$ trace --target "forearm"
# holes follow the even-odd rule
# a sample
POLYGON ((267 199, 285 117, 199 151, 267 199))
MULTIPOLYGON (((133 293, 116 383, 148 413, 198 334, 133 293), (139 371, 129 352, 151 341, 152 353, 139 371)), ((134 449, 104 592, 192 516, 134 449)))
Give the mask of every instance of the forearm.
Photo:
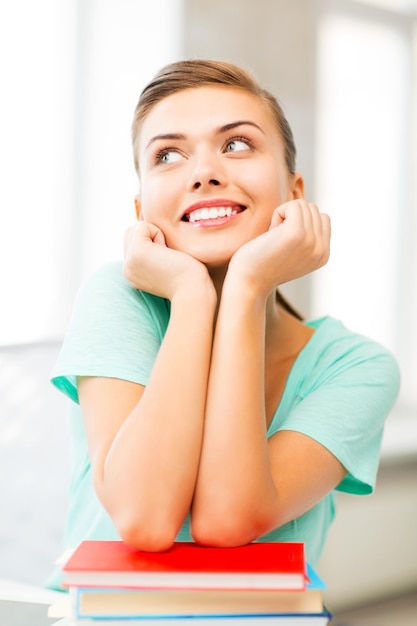
POLYGON ((218 541, 224 543, 244 543, 252 540, 270 529, 274 519, 277 497, 269 466, 266 426, 264 380, 265 353, 265 299, 226 281, 222 298, 216 327, 208 391, 204 439, 192 515, 192 526, 196 537, 204 542, 218 541))
POLYGON ((211 291, 192 286, 192 294, 190 289, 177 294, 172 301, 170 322, 159 352, 149 381, 139 401, 123 422, 102 461, 100 474, 96 483, 99 495, 121 532, 123 538, 139 546, 156 547, 162 537, 174 539, 189 509, 195 484, 201 445, 212 337, 213 319, 215 304, 211 291))

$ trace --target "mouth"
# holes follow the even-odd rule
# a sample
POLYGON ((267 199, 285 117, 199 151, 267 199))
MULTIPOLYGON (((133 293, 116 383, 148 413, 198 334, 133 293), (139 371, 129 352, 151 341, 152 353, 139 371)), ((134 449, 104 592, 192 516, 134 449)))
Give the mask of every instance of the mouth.
POLYGON ((215 205, 211 202, 201 203, 192 207, 186 211, 182 218, 182 221, 191 223, 208 222, 212 222, 212 223, 226 220, 246 210, 246 206, 234 203, 219 203, 215 205))

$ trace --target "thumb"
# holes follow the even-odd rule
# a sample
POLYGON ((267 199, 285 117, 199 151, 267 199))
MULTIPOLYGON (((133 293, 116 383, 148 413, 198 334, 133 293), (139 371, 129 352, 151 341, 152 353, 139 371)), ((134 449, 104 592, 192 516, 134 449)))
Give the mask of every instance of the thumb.
POLYGON ((281 207, 277 207, 274 211, 272 216, 271 221, 269 228, 269 230, 270 230, 282 224, 285 218, 285 211, 282 210, 281 207))
POLYGON ((152 224, 149 224, 149 234, 152 241, 154 243, 158 244, 162 246, 166 246, 165 235, 164 237, 163 231, 159 228, 152 224))

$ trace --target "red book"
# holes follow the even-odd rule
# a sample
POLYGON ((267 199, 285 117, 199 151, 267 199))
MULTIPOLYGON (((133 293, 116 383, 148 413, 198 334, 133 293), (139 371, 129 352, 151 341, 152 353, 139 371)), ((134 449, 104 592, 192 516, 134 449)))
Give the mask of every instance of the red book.
POLYGON ((293 542, 267 543, 253 543, 243 546, 229 548, 205 547, 189 542, 177 542, 166 552, 147 552, 134 549, 120 541, 84 541, 77 547, 63 567, 64 579, 63 585, 67 587, 119 587, 152 589, 261 589, 270 590, 274 589, 289 590, 304 589, 306 585, 306 566, 303 543, 293 542))

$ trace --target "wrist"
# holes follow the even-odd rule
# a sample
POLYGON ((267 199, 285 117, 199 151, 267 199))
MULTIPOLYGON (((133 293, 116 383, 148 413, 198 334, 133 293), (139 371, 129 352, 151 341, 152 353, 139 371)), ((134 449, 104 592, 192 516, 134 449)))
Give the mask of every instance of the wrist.
POLYGON ((179 286, 177 288, 171 298, 171 307, 174 307, 184 305, 191 307, 197 306, 200 304, 204 305, 208 311, 215 310, 217 302, 217 295, 213 284, 207 272, 205 275, 203 273, 191 276, 179 286))
POLYGON ((229 266, 224 283, 222 293, 222 301, 225 297, 232 298, 242 304, 246 302, 249 304, 265 306, 266 301, 270 292, 264 287, 262 278, 260 277, 247 275, 241 272, 238 267, 229 266))

